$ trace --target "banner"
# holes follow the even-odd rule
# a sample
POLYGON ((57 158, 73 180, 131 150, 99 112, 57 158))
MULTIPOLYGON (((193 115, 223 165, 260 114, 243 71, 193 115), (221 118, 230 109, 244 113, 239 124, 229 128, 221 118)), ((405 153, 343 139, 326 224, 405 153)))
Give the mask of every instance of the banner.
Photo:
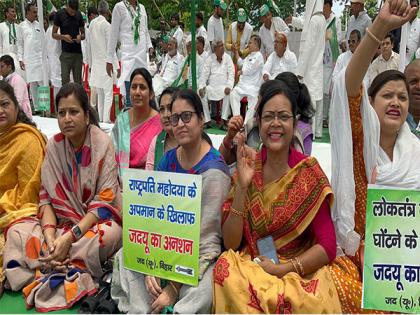
POLYGON ((420 313, 420 247, 418 243, 418 237, 420 233, 420 191, 401 190, 393 188, 370 185, 367 196, 366 223, 363 280, 363 308, 376 310, 409 313, 420 313))
POLYGON ((38 89, 38 99, 37 97, 38 104, 34 104, 35 108, 35 110, 40 111, 49 111, 50 109, 50 87, 48 86, 39 86, 38 89))
POLYGON ((125 268, 146 274, 194 286, 198 286, 199 266, 199 245, 200 237, 202 177, 195 175, 126 169, 123 176, 123 252, 125 268))

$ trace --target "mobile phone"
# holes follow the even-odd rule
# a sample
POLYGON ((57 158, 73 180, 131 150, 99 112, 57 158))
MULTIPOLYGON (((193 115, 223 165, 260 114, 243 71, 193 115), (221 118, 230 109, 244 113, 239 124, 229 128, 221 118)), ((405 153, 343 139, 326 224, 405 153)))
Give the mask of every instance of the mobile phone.
POLYGON ((257 240, 257 247, 261 256, 265 256, 275 262, 275 264, 279 264, 280 263, 278 258, 277 253, 274 242, 273 238, 271 235, 264 238, 257 240))

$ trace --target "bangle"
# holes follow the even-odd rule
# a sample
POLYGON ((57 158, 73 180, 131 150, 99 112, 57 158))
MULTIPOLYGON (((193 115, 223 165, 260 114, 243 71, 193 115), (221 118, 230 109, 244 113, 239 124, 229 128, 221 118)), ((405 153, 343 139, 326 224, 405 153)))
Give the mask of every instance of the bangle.
POLYGON ((293 258, 294 259, 290 259, 289 262, 291 262, 292 265, 294 270, 295 270, 295 272, 299 274, 299 271, 296 265, 295 259, 293 258))
POLYGON ((377 38, 369 29, 367 26, 366 31, 366 32, 370 38, 377 42, 378 46, 379 45, 383 42, 377 38))
POLYGON ((243 211, 239 211, 235 209, 231 206, 230 208, 230 212, 235 215, 243 218, 247 218, 247 214, 243 211))
POLYGON ((299 268, 299 274, 303 277, 305 274, 303 266, 301 262, 298 258, 296 258, 294 259, 299 268))
POLYGON ((42 226, 42 232, 43 232, 48 229, 53 228, 51 229, 56 229, 56 225, 54 224, 46 224, 42 226))
POLYGON ((169 282, 169 283, 172 288, 175 292, 176 295, 179 296, 179 292, 175 285, 170 281, 169 282))

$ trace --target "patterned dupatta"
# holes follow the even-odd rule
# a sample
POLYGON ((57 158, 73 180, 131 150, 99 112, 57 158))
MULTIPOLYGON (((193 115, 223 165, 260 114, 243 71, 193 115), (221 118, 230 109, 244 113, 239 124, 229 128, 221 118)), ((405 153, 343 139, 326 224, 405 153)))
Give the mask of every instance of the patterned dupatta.
MULTIPOLYGON (((290 150, 289 159, 289 165, 292 169, 283 177, 264 186, 263 177, 264 149, 256 155, 254 178, 248 190, 245 209, 248 209, 248 217, 244 225, 244 237, 243 244, 246 245, 246 249, 253 257, 258 256, 257 240, 269 235, 273 237, 276 248, 281 257, 287 258, 297 255, 312 246, 315 240, 313 238, 301 237, 310 225, 324 200, 327 199, 331 205, 333 201, 333 195, 328 179, 315 158, 307 157, 293 149, 290 150)), ((223 208, 225 220, 232 204, 236 188, 235 184, 223 208)), ((233 180, 236 182, 236 173, 233 180)))
POLYGON ((92 212, 99 220, 106 220, 112 218, 117 222, 121 224, 121 197, 114 151, 110 138, 98 127, 91 125, 87 131, 84 143, 79 149, 75 150, 69 141, 61 132, 50 139, 47 146, 47 152, 41 172, 42 187, 40 193, 40 206, 50 204, 54 209, 60 225, 69 221, 74 224, 79 222, 88 212, 92 212))

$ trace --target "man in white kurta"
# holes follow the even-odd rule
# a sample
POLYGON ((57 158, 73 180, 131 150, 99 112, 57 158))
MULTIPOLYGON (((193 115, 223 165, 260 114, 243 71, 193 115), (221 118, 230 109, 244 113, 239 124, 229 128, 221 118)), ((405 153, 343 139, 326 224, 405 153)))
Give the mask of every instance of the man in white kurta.
POLYGON ((324 121, 328 121, 330 104, 331 92, 331 80, 334 67, 336 59, 339 53, 339 48, 338 44, 342 41, 341 20, 332 12, 332 8, 333 0, 324 0, 323 13, 326 20, 327 29, 326 33, 326 37, 324 53, 323 60, 323 82, 324 80, 323 89, 323 116, 324 121))
POLYGON ((259 8, 260 21, 263 23, 259 31, 259 35, 261 39, 262 44, 261 45, 261 52, 266 60, 270 54, 274 51, 274 45, 275 33, 279 32, 287 34, 289 33, 289 28, 282 18, 278 17, 273 17, 272 13, 269 8, 267 4, 265 4, 259 8))
POLYGON ((196 15, 196 36, 197 38, 200 36, 204 38, 204 49, 207 51, 211 51, 211 49, 210 45, 208 41, 208 34, 206 29, 204 25, 203 26, 204 17, 202 12, 197 12, 196 15))
MULTIPOLYGON (((416 58, 415 56, 416 50, 417 50, 419 46, 420 32, 420 19, 416 17, 415 15, 411 21, 409 21, 408 28, 407 48, 406 61, 405 59, 406 66, 412 60, 416 58)), ((410 3, 412 7, 416 7, 418 12, 418 0, 411 0, 410 3)))
POLYGON ((165 55, 160 72, 153 77, 153 85, 155 93, 157 100, 165 88, 171 86, 181 73, 184 63, 184 57, 178 52, 177 47, 177 40, 173 37, 169 40, 168 47, 168 53, 165 55))
POLYGON ((208 101, 215 102, 223 100, 222 111, 222 120, 227 121, 230 112, 229 95, 234 85, 234 81, 235 71, 232 59, 224 50, 224 46, 223 42, 219 40, 220 41, 215 42, 213 48, 214 53, 211 54, 205 61, 199 80, 199 96, 206 101, 203 104, 205 120, 206 123, 211 120, 210 114, 210 110, 208 105, 208 101))
MULTIPOLYGON (((113 89, 113 75, 109 76, 106 71, 106 64, 108 47, 111 30, 111 25, 107 20, 109 17, 109 5, 105 0, 101 0, 98 5, 98 11, 100 15, 90 23, 89 32, 89 39, 87 49, 89 58, 88 62, 91 70, 90 80, 89 82, 90 86, 95 87, 98 98, 97 104, 100 122, 110 123, 110 113, 112 105, 113 89)), ((113 67, 117 67, 117 57, 114 51, 113 67)))
POLYGON ((55 13, 52 13, 49 17, 50 24, 45 34, 46 55, 47 59, 48 67, 48 76, 54 91, 54 99, 62 85, 60 56, 61 54, 61 46, 60 42, 52 38, 52 32, 55 13))
POLYGON ((276 33, 275 37, 274 46, 274 51, 268 58, 264 65, 263 72, 262 71, 264 81, 275 79, 277 75, 283 72, 290 72, 295 73, 297 66, 297 59, 295 54, 291 51, 289 49, 286 35, 283 33, 276 33))
POLYGON ((224 0, 214 0, 214 11, 213 15, 209 18, 207 26, 207 34, 209 43, 212 48, 213 43, 220 40, 225 43, 224 29, 223 22, 223 13, 225 9, 226 11, 227 6, 224 0))
MULTIPOLYGON (((322 138, 323 108, 323 57, 325 46, 326 21, 323 12, 323 0, 306 0, 303 28, 300 44, 298 64, 296 73, 298 77, 308 88, 313 106, 316 111, 315 119, 312 123, 314 131, 315 137, 322 138)), ((298 19, 293 17, 292 24, 296 23, 298 19)))
POLYGON ((205 50, 205 41, 204 37, 200 36, 197 36, 196 41, 196 45, 197 53, 199 54, 203 61, 204 62, 210 54, 211 53, 211 49, 210 52, 205 50))
MULTIPOLYGON (((196 79, 197 85, 198 87, 198 82, 202 71, 203 69, 203 60, 201 56, 196 51, 196 79)), ((188 88, 192 89, 192 74, 191 63, 191 59, 190 57, 189 63, 187 67, 187 77, 188 88)), ((186 47, 188 55, 190 55, 192 51, 192 40, 191 35, 189 35, 186 40, 186 47)))
POLYGON ((173 37, 176 38, 177 42, 178 52, 183 55, 183 43, 184 33, 181 28, 179 24, 179 22, 180 18, 178 13, 174 13, 171 18, 171 19, 170 23, 172 28, 169 34, 169 37, 173 37))
MULTIPOLYGON (((227 37, 225 45, 227 51, 232 51, 233 56, 236 55, 235 51, 238 50, 240 58, 245 58, 248 54, 248 49, 247 47, 253 31, 253 27, 248 23, 246 22, 247 18, 246 11, 242 8, 238 9, 237 20, 230 25, 227 33, 227 37)), ((236 62, 236 60, 233 61, 236 62)))
POLYGON ((238 60, 238 64, 240 68, 238 72, 239 77, 239 81, 232 91, 230 96, 230 100, 233 116, 240 115, 241 99, 246 96, 248 103, 244 123, 248 125, 252 124, 252 122, 255 112, 255 108, 258 98, 258 94, 262 79, 262 72, 264 64, 264 58, 260 51, 261 47, 261 40, 258 35, 253 35, 249 43, 249 54, 244 60, 237 55, 238 60))
POLYGON ((112 75, 113 69, 112 65, 118 41, 121 43, 121 75, 118 82, 119 87, 125 86, 125 89, 121 89, 125 95, 125 106, 131 106, 129 94, 130 92, 130 86, 129 82, 131 74, 136 68, 148 68, 148 53, 152 52, 153 48, 148 29, 148 19, 145 7, 136 0, 122 0, 115 5, 112 12, 111 33, 108 47, 107 58, 107 64, 106 66, 108 75, 112 75))
POLYGON ((348 24, 346 36, 346 40, 348 40, 351 32, 355 29, 359 30, 362 36, 362 39, 365 34, 366 28, 370 26, 372 23, 371 19, 367 13, 368 12, 364 10, 364 6, 365 0, 351 0, 351 8, 350 6, 352 16, 350 18, 348 22, 348 24))
POLYGON ((5 55, 10 55, 14 60, 16 66, 16 70, 20 75, 24 77, 24 71, 20 69, 18 60, 17 55, 18 51, 17 46, 17 38, 18 26, 16 23, 16 11, 13 5, 7 5, 5 11, 5 18, 6 18, 4 22, 0 23, 0 56, 5 55))
POLYGON ((37 21, 38 15, 37 7, 32 4, 25 6, 26 18, 23 22, 19 24, 19 28, 17 41, 18 47, 18 57, 21 69, 26 71, 26 81, 29 85, 32 98, 35 108, 38 108, 38 87, 42 85, 43 75, 43 66, 42 62, 43 56, 42 38, 43 34, 41 30, 42 25, 37 21))

